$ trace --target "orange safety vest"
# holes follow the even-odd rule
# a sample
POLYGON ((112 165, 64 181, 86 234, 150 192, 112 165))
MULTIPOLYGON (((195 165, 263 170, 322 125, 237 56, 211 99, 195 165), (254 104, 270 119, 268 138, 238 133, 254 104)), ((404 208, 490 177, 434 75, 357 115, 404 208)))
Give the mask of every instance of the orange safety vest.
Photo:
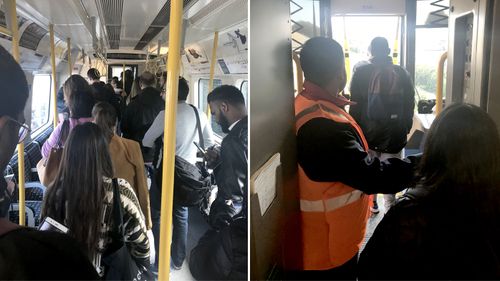
MULTIPOLYGON (((298 171, 299 181, 302 237, 303 270, 328 270, 343 265, 357 254, 364 237, 371 201, 371 196, 340 182, 317 182, 309 179, 299 163, 298 171)), ((300 94, 295 98, 296 133, 308 121, 314 118, 326 118, 336 122, 350 124, 355 130, 362 141, 363 148, 368 151, 368 146, 362 131, 359 126, 349 114, 330 102, 319 100, 310 100, 300 94)))

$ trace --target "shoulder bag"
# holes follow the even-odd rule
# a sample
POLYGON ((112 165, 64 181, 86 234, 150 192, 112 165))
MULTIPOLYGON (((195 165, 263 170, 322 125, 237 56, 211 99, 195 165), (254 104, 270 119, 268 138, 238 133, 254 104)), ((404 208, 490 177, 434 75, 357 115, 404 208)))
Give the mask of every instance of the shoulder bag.
POLYGON ((59 167, 62 157, 63 150, 66 139, 69 133, 69 120, 65 119, 62 125, 61 131, 58 140, 57 145, 51 149, 48 158, 43 158, 38 162, 36 167, 39 178, 41 183, 46 187, 50 185, 55 180, 59 167))

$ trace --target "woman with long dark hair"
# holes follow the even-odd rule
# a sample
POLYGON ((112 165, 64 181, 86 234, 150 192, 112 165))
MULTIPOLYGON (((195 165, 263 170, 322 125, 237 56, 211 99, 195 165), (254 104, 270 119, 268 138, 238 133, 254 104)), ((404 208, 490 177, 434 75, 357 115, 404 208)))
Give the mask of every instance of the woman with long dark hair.
POLYGON ((109 144, 109 151, 114 169, 114 173, 115 177, 123 178, 129 182, 137 195, 142 211, 146 219, 147 228, 151 230, 152 224, 151 219, 149 194, 143 159, 140 146, 137 142, 117 136, 116 134, 117 120, 117 112, 111 104, 104 102, 99 102, 94 107, 92 112, 93 122, 99 126, 103 132, 109 144))
POLYGON ((429 131, 419 169, 420 182, 418 186, 406 192, 389 211, 378 226, 360 257, 360 279, 500 279, 500 140, 496 125, 486 112, 476 106, 468 104, 454 104, 447 107, 435 120, 429 131))
POLYGON ((77 125, 92 121, 91 116, 92 109, 95 103, 95 100, 93 94, 92 89, 86 80, 81 75, 71 75, 65 82, 63 86, 64 99, 65 103, 69 110, 69 116, 65 117, 69 123, 69 129, 67 132, 63 132, 63 122, 59 122, 58 126, 54 130, 42 147, 41 151, 44 158, 48 157, 52 148, 56 147, 61 139, 64 142, 69 132, 77 125))
MULTIPOLYGON (((112 179, 113 175, 113 167, 108 151, 108 144, 101 129, 93 123, 86 123, 75 127, 69 135, 63 153, 61 162, 56 179, 49 188, 45 197, 42 212, 43 217, 50 217, 62 223, 68 227, 72 236, 84 246, 99 275, 103 276, 106 272, 101 259, 109 245, 113 242, 110 233, 114 225, 112 213, 113 191, 112 179)), ((121 206, 123 211, 124 233, 125 243, 132 257, 138 265, 145 269, 149 268, 149 241, 146 234, 146 224, 137 198, 130 184, 125 179, 118 179, 121 206)))

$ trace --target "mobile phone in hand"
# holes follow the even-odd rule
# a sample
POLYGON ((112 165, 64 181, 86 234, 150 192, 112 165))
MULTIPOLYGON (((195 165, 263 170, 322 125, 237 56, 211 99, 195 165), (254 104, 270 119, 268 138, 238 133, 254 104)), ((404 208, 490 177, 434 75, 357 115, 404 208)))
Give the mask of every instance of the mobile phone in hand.
POLYGON ((45 217, 39 227, 39 230, 44 231, 54 231, 66 234, 69 230, 67 227, 53 219, 49 217, 45 217))
POLYGON ((201 148, 197 142, 193 142, 199 151, 204 155, 206 154, 206 151, 202 148, 201 148))

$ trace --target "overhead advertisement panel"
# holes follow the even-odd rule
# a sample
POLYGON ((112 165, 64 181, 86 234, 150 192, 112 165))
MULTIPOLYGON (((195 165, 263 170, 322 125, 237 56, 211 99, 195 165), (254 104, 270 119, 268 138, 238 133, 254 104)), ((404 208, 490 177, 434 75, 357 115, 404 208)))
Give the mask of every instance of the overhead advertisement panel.
POLYGON ((363 14, 368 14, 373 15, 377 14, 392 15, 401 15, 405 14, 405 0, 369 0, 363 1, 341 0, 331 0, 331 10, 333 15, 363 14))

